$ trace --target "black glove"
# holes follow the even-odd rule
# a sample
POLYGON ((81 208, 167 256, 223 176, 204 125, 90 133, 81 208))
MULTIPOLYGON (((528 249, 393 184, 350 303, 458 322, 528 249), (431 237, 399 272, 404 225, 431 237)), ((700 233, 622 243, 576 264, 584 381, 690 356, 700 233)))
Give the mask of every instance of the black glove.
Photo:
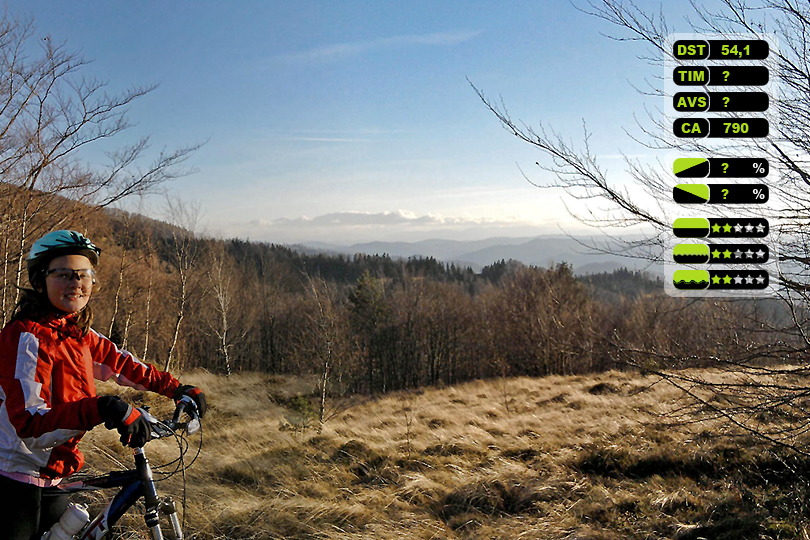
POLYGON ((138 409, 133 407, 116 396, 101 396, 98 400, 99 415, 103 418, 106 429, 117 429, 120 435, 120 441, 123 445, 135 448, 144 446, 151 438, 151 427, 138 409))
POLYGON ((179 402, 183 396, 188 396, 192 398, 196 405, 199 416, 203 417, 207 409, 206 399, 204 393, 198 388, 191 385, 182 385, 175 391, 174 398, 175 402, 179 402))

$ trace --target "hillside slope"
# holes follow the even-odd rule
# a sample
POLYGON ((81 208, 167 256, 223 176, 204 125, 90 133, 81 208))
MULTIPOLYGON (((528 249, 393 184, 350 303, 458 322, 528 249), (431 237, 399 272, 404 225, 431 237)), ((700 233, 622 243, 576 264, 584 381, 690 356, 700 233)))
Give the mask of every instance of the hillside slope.
MULTIPOLYGON (((789 456, 777 456, 755 446, 748 439, 717 438, 716 427, 705 425, 676 426, 661 413, 678 406, 679 392, 654 377, 614 372, 591 376, 507 379, 399 394, 356 401, 329 420, 319 434, 312 426, 312 405, 301 397, 313 388, 307 380, 240 374, 226 379, 198 371, 183 378, 206 389, 211 404, 201 457, 187 473, 188 530, 198 539, 332 538, 337 539, 536 539, 559 540, 808 538, 804 520, 809 491, 805 482, 796 481, 796 471, 805 471, 803 462, 789 456)), ((110 468, 112 458, 127 463, 131 458, 102 427, 89 434, 85 448, 95 469, 110 468)), ((178 450, 162 440, 148 446, 153 463, 171 460, 178 450)), ((182 498, 180 476, 161 484, 160 490, 182 498)), ((134 522, 137 531, 142 528, 140 516, 134 522)), ((147 397, 157 407, 160 398, 147 397)))

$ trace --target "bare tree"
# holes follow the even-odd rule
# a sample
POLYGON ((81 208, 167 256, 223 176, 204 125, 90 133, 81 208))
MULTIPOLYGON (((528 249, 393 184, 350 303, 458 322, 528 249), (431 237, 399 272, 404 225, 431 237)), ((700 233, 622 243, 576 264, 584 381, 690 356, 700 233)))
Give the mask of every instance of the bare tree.
POLYGON ((216 336, 219 350, 226 370, 226 375, 230 376, 232 371, 232 363, 231 352, 234 344, 231 342, 232 324, 231 314, 234 301, 232 274, 227 267, 226 254, 223 248, 211 256, 207 275, 210 287, 209 293, 214 302, 215 316, 210 323, 210 327, 216 336))
POLYGON ((314 300, 317 310, 313 315, 317 336, 315 355, 320 369, 319 384, 319 424, 322 426, 326 420, 327 414, 327 400, 332 377, 335 366, 340 360, 340 351, 342 336, 340 329, 340 320, 329 287, 323 278, 314 278, 308 274, 305 275, 308 295, 314 300))
POLYGON ((150 332, 152 325, 152 300, 155 283, 155 276, 156 268, 159 264, 154 254, 151 238, 147 238, 146 268, 147 276, 147 287, 145 303, 142 307, 144 322, 143 350, 140 358, 145 362, 148 361, 150 338, 150 332))
MULTIPOLYGON (((734 338, 698 358, 701 363, 725 368, 723 377, 712 378, 691 372, 657 370, 694 399, 692 412, 701 412, 776 444, 810 455, 807 427, 810 366, 805 362, 810 348, 808 297, 810 290, 810 232, 807 227, 807 217, 810 213, 810 174, 807 158, 810 153, 810 15, 807 4, 788 0, 723 0, 718 12, 709 12, 693 1, 693 8, 698 18, 688 29, 693 32, 729 35, 742 33, 762 38, 769 32, 777 33, 779 48, 768 60, 772 76, 778 79, 780 92, 770 100, 780 121, 772 125, 769 136, 743 145, 735 143, 709 147, 699 139, 673 140, 662 117, 651 116, 642 128, 648 147, 725 156, 750 155, 752 148, 778 172, 771 188, 779 194, 780 207, 759 210, 764 217, 779 217, 780 226, 771 230, 772 237, 780 237, 780 270, 775 282, 787 323, 783 325, 755 305, 726 328, 734 338), (775 423, 763 422, 764 417, 781 419, 775 423)), ((669 170, 627 159, 627 170, 637 187, 632 191, 618 188, 616 180, 611 181, 589 146, 589 132, 584 132, 581 145, 576 147, 561 134, 546 126, 531 127, 513 119, 503 104, 491 100, 476 88, 479 97, 510 133, 534 147, 547 157, 541 167, 556 178, 552 185, 565 188, 575 198, 608 202, 609 211, 580 214, 582 220, 598 226, 628 226, 642 224, 654 231, 641 241, 614 245, 613 249, 645 249, 643 256, 660 259, 672 235, 670 207, 637 195, 645 193, 660 201, 669 201, 673 182, 669 170)), ((603 0, 590 2, 583 11, 614 24, 621 33, 613 39, 642 42, 652 52, 645 58, 661 66, 672 51, 668 37, 672 32, 663 15, 645 12, 631 1, 603 0)), ((626 342, 614 341, 611 345, 621 352, 659 362, 661 350, 643 345, 634 351, 626 342)), ((683 363, 676 346, 665 354, 666 365, 683 363)), ((665 94, 659 83, 650 83, 648 93, 659 97, 665 94)), ((722 320, 726 308, 702 311, 722 320)))
POLYGON ((210 249, 206 254, 207 295, 214 309, 204 315, 207 319, 208 326, 216 338, 217 348, 225 368, 226 374, 230 375, 235 367, 235 361, 241 358, 238 354, 234 354, 234 349, 243 344, 251 331, 256 308, 252 298, 248 296, 251 291, 243 284, 249 280, 242 273, 240 268, 226 248, 226 243, 222 241, 215 241, 209 244, 210 249))
MULTIPOLYGON (((125 274, 130 267, 136 262, 136 255, 132 254, 132 250, 128 247, 129 242, 125 240, 122 244, 115 281, 115 291, 113 295, 113 305, 107 332, 107 336, 113 336, 120 322, 119 317, 122 305, 125 284, 126 282, 125 274)), ((123 225, 122 235, 126 240, 132 234, 134 216, 127 212, 121 211, 117 218, 123 225)))
POLYGON ((91 146, 102 149, 130 126, 127 116, 129 106, 152 90, 152 86, 137 87, 115 94, 108 92, 106 83, 86 76, 87 62, 51 37, 40 38, 35 32, 33 23, 20 21, 5 14, 0 17, 0 111, 0 173, 3 195, 0 207, 3 216, 4 276, 6 285, 20 286, 25 249, 32 239, 77 217, 74 213, 99 210, 132 195, 150 191, 166 181, 188 172, 179 168, 197 146, 161 151, 151 157, 147 137, 126 147, 107 151, 107 163, 90 166, 81 159, 80 151, 91 146), (78 206, 63 207, 60 203, 65 198, 91 203, 94 209, 78 206))
POLYGON ((194 231, 197 225, 199 217, 199 206, 190 205, 178 200, 169 198, 167 202, 167 212, 171 217, 172 223, 178 227, 172 233, 172 264, 176 273, 177 281, 174 298, 176 307, 176 315, 164 370, 168 371, 175 358, 175 353, 181 332, 181 326, 185 318, 192 290, 196 284, 193 271, 197 260, 199 248, 199 243, 194 236, 194 231))

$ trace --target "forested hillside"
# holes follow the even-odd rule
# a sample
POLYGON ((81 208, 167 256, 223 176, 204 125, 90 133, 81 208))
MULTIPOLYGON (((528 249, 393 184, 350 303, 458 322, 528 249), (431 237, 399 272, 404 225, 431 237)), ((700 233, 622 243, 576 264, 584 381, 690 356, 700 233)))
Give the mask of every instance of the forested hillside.
POLYGON ((760 308, 753 304, 677 300, 664 296, 660 282, 641 273, 626 271, 577 278, 566 263, 550 268, 527 267, 514 261, 497 261, 477 273, 429 258, 396 260, 388 256, 305 254, 284 246, 197 237, 180 227, 135 215, 62 200, 59 205, 69 219, 56 223, 33 221, 24 241, 14 227, 5 228, 2 239, 6 252, 3 316, 6 321, 13 308, 18 277, 18 260, 36 236, 54 226, 72 227, 85 233, 103 249, 99 287, 92 301, 96 315, 95 327, 146 361, 173 370, 201 367, 218 374, 253 370, 268 373, 318 374, 327 394, 380 392, 496 376, 575 374, 621 367, 627 362, 648 362, 653 349, 656 365, 686 365, 699 351, 703 359, 714 350, 730 354, 757 342, 756 334, 746 332, 747 313, 760 308), (648 351, 637 359, 635 350, 648 351))

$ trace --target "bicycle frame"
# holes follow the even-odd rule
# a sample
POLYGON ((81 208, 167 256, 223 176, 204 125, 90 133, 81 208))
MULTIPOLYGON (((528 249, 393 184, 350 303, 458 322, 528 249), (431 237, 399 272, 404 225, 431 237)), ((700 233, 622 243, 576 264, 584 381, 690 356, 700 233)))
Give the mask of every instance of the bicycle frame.
MULTIPOLYGON (((83 491, 117 488, 122 488, 98 515, 94 518, 75 536, 76 540, 102 540, 108 538, 112 528, 131 507, 143 496, 146 509, 144 515, 146 525, 152 540, 165 540, 159 522, 160 513, 168 517, 172 533, 171 540, 183 540, 183 534, 175 505, 170 496, 162 499, 158 496, 152 472, 143 447, 134 448, 135 469, 116 471, 100 476, 67 483, 59 487, 66 492, 71 493, 83 491)), ((158 422, 144 410, 140 411, 152 422, 154 438, 161 438, 175 433, 171 428, 167 429, 167 424, 158 422)), ((175 419, 168 424, 175 425, 180 412, 175 412, 175 419)), ((191 433, 199 428, 199 420, 193 431, 187 428, 187 432, 191 433)))
POLYGON ((146 508, 144 516, 146 525, 153 540, 164 540, 159 521, 159 514, 163 513, 169 517, 174 540, 183 540, 183 535, 172 498, 159 499, 151 469, 142 447, 134 451, 135 459, 135 469, 114 472, 101 476, 64 485, 62 489, 68 492, 116 488, 122 488, 102 511, 76 536, 77 540, 101 540, 107 538, 112 528, 131 507, 143 496, 146 508))

